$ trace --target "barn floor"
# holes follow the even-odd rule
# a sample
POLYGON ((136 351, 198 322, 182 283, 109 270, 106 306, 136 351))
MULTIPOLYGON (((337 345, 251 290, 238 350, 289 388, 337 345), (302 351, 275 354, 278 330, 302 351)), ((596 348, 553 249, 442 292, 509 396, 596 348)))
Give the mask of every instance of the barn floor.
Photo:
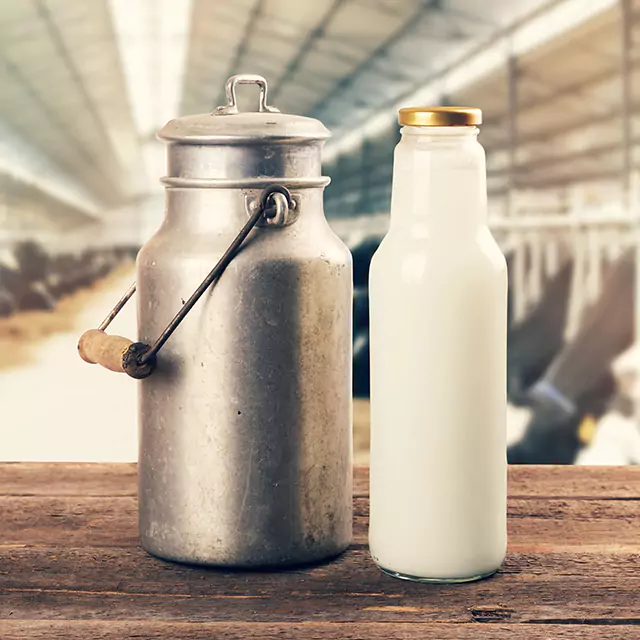
MULTIPOLYGON (((82 362, 76 352, 77 339, 84 330, 97 325, 133 281, 133 265, 129 264, 121 267, 92 286, 62 300, 53 312, 28 312, 0 320, 0 389, 3 413, 0 423, 0 460, 55 461, 134 461, 137 456, 137 424, 136 385, 131 379, 82 362)), ((354 458, 356 463, 368 463, 369 431, 369 400, 356 398, 354 402, 354 458)), ((592 465, 620 461, 614 437, 602 434, 606 442, 596 450, 584 451, 582 458, 592 465)), ((130 337, 136 336, 135 304, 128 304, 110 327, 111 332, 130 337)), ((528 418, 528 410, 509 407, 507 420, 509 442, 519 439, 528 418)))
MULTIPOLYGON (((98 325, 133 280, 133 265, 129 264, 121 267, 93 285, 62 300, 53 312, 26 312, 0 320, 0 386, 3 412, 0 424, 0 460, 55 461, 131 461, 137 457, 136 408, 136 386, 131 379, 85 363, 77 356, 76 343, 83 330, 98 325)), ((135 304, 126 307, 112 325, 113 332, 128 336, 135 336, 135 304)))

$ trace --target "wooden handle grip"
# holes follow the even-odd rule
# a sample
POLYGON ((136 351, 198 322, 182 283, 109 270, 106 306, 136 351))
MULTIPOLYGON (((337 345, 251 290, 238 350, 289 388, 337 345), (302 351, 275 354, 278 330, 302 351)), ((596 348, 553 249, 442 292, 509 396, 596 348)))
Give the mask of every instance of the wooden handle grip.
POLYGON ((147 350, 148 346, 142 343, 135 343, 128 339, 120 336, 109 335, 100 330, 92 329, 85 332, 81 337, 78 344, 78 351, 81 358, 90 364, 96 364, 115 372, 123 372, 135 378, 144 378, 151 374, 155 366, 155 359, 146 364, 139 364, 138 357, 147 350))
POLYGON ((112 371, 119 372, 124 372, 123 358, 125 353, 134 342, 124 337, 109 335, 97 329, 93 329, 87 331, 82 335, 78 344, 78 350, 82 359, 91 364, 98 364, 112 371))

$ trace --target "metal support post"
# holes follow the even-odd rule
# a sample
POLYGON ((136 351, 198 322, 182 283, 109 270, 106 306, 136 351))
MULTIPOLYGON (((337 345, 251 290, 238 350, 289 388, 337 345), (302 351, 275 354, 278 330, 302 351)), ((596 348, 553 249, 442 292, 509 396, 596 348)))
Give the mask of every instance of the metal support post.
POLYGON ((513 55, 509 55, 507 62, 508 102, 507 108, 508 124, 508 181, 507 198, 506 215, 511 217, 515 212, 515 207, 516 177, 515 173, 516 169, 516 149, 518 141, 517 120, 518 99, 517 92, 517 63, 516 59, 513 55))
POLYGON ((631 71, 632 28, 633 14, 631 4, 632 0, 621 0, 621 18, 622 36, 621 41, 622 45, 621 56, 621 81, 622 93, 621 97, 622 107, 622 162, 621 185, 623 206, 629 211, 632 201, 630 187, 630 182, 632 166, 632 117, 631 108, 632 98, 631 71))
MULTIPOLYGON (((640 225, 637 221, 634 195, 631 190, 631 173, 633 169, 632 110, 632 60, 634 12, 632 0, 620 0, 622 36, 621 40, 622 48, 621 52, 622 120, 622 163, 621 186, 623 207, 628 214, 634 216, 634 238, 636 254, 635 259, 636 272, 634 296, 635 328, 635 340, 637 345, 640 338, 640 225)), ((640 423, 640 403, 636 399, 635 413, 637 427, 640 423)), ((640 362, 636 362, 637 371, 640 371, 640 362)))
POLYGON ((361 149, 360 177, 359 184, 360 191, 357 203, 357 209, 356 214, 371 213, 371 199, 370 195, 371 187, 371 177, 374 167, 372 163, 373 144, 369 139, 365 138, 362 142, 361 149))

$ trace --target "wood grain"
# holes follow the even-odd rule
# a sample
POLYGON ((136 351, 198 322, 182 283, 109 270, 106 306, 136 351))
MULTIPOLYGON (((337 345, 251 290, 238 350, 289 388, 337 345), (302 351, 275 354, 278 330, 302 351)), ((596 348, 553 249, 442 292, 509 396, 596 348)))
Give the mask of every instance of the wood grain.
POLYGON ((0 495, 27 496, 133 496, 137 495, 137 465, 132 463, 15 463, 0 463, 0 495))
POLYGON ((534 624, 498 624, 484 625, 476 623, 465 624, 419 623, 398 625, 391 623, 302 623, 298 624, 246 623, 186 623, 166 622, 44 621, 0 621, 0 630, 3 640, 53 640, 122 640, 129 637, 138 640, 300 640, 320 638, 328 640, 444 640, 516 640, 521 637, 530 640, 631 640, 637 638, 637 627, 625 625, 607 627, 606 632, 599 626, 588 625, 534 624))
POLYGON ((509 470, 509 554, 499 573, 486 581, 456 586, 421 585, 395 580, 381 573, 371 562, 366 547, 368 519, 368 469, 358 468, 355 473, 354 547, 332 563, 280 572, 233 572, 179 565, 150 557, 137 544, 136 465, 34 464, 0 464, 0 639, 5 640, 53 638, 143 639, 248 638, 285 639, 342 638, 375 640, 384 638, 487 639, 640 638, 640 468, 518 467, 509 470))
POLYGON ((215 596, 201 596, 145 594, 136 596, 125 593, 107 592, 19 590, 6 592, 0 603, 0 619, 45 619, 162 620, 192 622, 226 621, 231 622, 246 621, 284 623, 313 621, 336 622, 390 622, 403 623, 432 622, 443 623, 496 622, 549 624, 640 625, 637 597, 637 584, 621 590, 615 580, 607 582, 599 581, 593 586, 586 580, 567 587, 559 582, 520 584, 516 581, 493 579, 494 588, 429 587, 416 585, 421 588, 410 593, 391 584, 387 585, 390 595, 354 595, 338 593, 293 595, 215 596))
POLYGON ((181 620, 271 620, 304 621, 311 618, 339 621, 372 620, 423 621, 499 621, 574 622, 580 620, 640 623, 639 554, 553 553, 510 554, 498 575, 478 584, 436 587, 403 582, 385 576, 373 566, 365 549, 351 550, 335 561, 321 566, 275 573, 261 572, 232 572, 184 566, 155 559, 137 547, 129 549, 69 549, 33 547, 5 547, 0 558, 0 572, 3 597, 0 603, 0 617, 38 618, 41 611, 56 617, 118 619, 119 615, 141 620, 147 617, 181 620))
MULTIPOLYGON (((153 594, 213 595, 220 596, 228 595, 247 596, 268 594, 276 585, 280 593, 307 595, 311 593, 378 593, 382 583, 401 589, 414 589, 412 583, 398 582, 382 574, 371 562, 367 549, 351 549, 334 561, 314 566, 276 572, 236 571, 183 565, 154 558, 139 548, 127 549, 74 549, 14 547, 4 548, 0 560, 0 572, 4 589, 81 590, 89 592, 107 592, 153 594)), ((509 553, 498 575, 522 578, 538 583, 587 579, 591 581, 621 579, 639 585, 638 554, 574 553, 509 553)), ((481 584, 483 589, 493 589, 494 579, 481 584)))
MULTIPOLYGON (((0 468, 0 495, 54 495, 113 496, 120 495, 135 496, 137 492, 136 465, 129 463, 1 463, 0 468)), ((640 499, 640 467, 575 467, 550 466, 517 466, 509 468, 509 494, 514 497, 529 498, 640 499)), ((354 496, 368 496, 368 467, 355 467, 354 472, 354 496)))
MULTIPOLYGON (((137 500, 133 497, 30 496, 0 496, 0 513, 3 519, 0 530, 2 535, 0 544, 11 545, 20 544, 68 547, 133 547, 138 545, 137 518, 137 500)), ((620 500, 562 500, 538 499, 510 499, 508 510, 509 547, 515 551, 558 549, 629 551, 637 547, 640 537, 637 518, 640 501, 620 500)), ((368 525, 368 499, 354 498, 354 545, 359 546, 367 545, 368 525)))
POLYGON ((640 466, 606 466, 592 467, 547 465, 543 466, 511 465, 508 470, 509 492, 510 497, 529 497, 537 499, 552 498, 587 499, 640 499, 640 466))

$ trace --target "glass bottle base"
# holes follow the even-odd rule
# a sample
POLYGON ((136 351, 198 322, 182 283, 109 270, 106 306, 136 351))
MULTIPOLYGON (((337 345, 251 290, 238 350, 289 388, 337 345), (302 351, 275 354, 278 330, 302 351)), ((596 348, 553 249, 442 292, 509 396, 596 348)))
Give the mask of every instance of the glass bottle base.
POLYGON ((377 565, 383 573, 395 578, 413 582, 435 584, 457 584, 471 582, 481 580, 489 577, 496 573, 497 569, 492 570, 488 572, 467 577, 457 578, 433 578, 417 576, 402 573, 388 569, 380 565, 377 565))

